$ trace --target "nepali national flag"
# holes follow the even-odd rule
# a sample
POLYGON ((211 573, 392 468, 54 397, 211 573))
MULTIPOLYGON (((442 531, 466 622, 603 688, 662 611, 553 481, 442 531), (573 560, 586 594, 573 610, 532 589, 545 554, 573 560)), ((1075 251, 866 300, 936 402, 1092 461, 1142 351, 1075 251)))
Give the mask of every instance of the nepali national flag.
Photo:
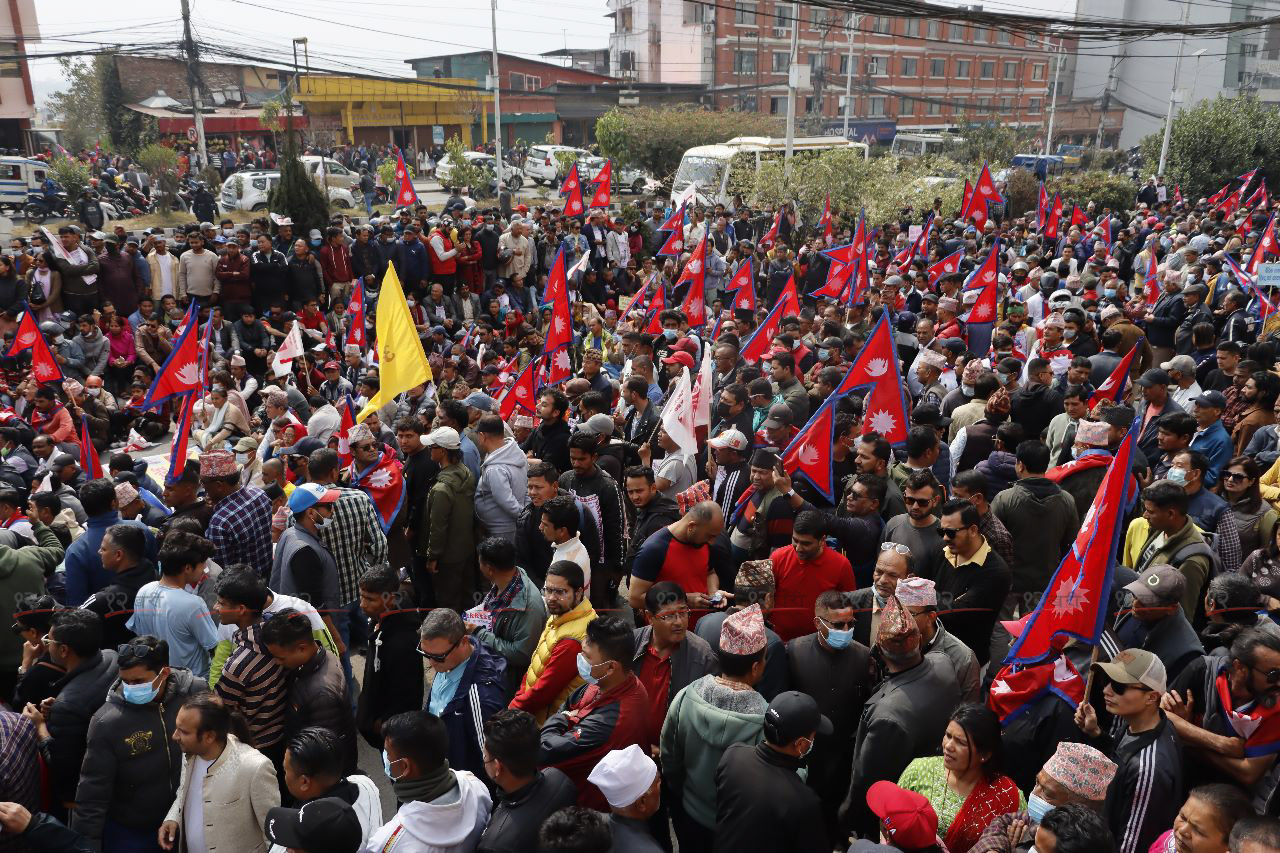
POLYGON ((1039 187, 1036 224, 1037 230, 1042 230, 1045 226, 1049 208, 1050 200, 1045 183, 1042 180, 1039 187))
POLYGON ((571 167, 559 191, 560 195, 567 196, 564 209, 565 215, 571 217, 582 216, 585 212, 583 197, 582 184, 579 174, 577 161, 571 167))
POLYGON ((1088 221, 1088 217, 1078 205, 1073 203, 1073 207, 1069 222, 1069 226, 1077 226, 1082 227, 1086 225, 1088 221))
POLYGON ((745 286, 754 288, 753 263, 753 257, 749 255, 739 267, 730 280, 723 289, 727 292, 735 292, 745 286))
POLYGON ((362 352, 367 349, 368 344, 365 315, 363 280, 357 279, 353 289, 347 312, 348 325, 343 345, 356 345, 360 347, 362 352))
POLYGON ((1099 239, 1103 242, 1109 252, 1112 245, 1112 229, 1110 216, 1106 215, 1099 221, 1099 226, 1102 230, 1102 234, 1099 239))
POLYGON ((775 243, 780 232, 780 227, 785 210, 785 204, 780 204, 777 213, 769 230, 759 239, 759 246, 771 245, 775 243))
POLYGON ((87 415, 81 414, 80 437, 81 452, 80 466, 89 480, 98 479, 104 477, 97 450, 91 440, 87 415))
POLYGON ((870 284, 870 277, 868 259, 870 252, 869 246, 870 242, 867 233, 865 222, 865 208, 860 213, 853 241, 855 255, 850 264, 851 270, 847 304, 851 306, 861 304, 866 290, 870 284))
POLYGON ((1237 188, 1224 199, 1220 207, 1226 217, 1231 217, 1240 206, 1242 197, 1242 188, 1237 188))
POLYGON ((662 330, 660 316, 665 309, 665 288, 655 273, 655 279, 653 283, 653 288, 647 307, 648 311, 643 329, 643 333, 647 335, 654 335, 661 334, 662 330))
POLYGON ((683 227, 671 232, 667 237, 663 244, 655 254, 661 257, 677 257, 684 251, 684 236, 683 227))
POLYGON ((1136 491, 1131 473, 1133 452, 1141 421, 1136 417, 1109 466, 1100 488, 1083 520, 1075 541, 1050 580, 1043 596, 1010 650, 1004 663, 1025 665, 1039 662, 1054 654, 1053 640, 1060 635, 1073 637, 1090 646, 1096 645, 1104 626, 1119 538, 1124 528, 1123 519, 1136 491))
POLYGON ((1215 207, 1225 199, 1230 190, 1230 184, 1228 183, 1207 199, 1207 203, 1212 207, 1215 207))
POLYGON ((1048 239, 1057 239, 1059 234, 1060 224, 1063 208, 1063 204, 1060 193, 1055 193, 1048 209, 1045 225, 1043 229, 1043 235, 1048 239))
POLYGON ((661 231, 678 231, 683 232, 683 228, 687 224, 688 210, 688 204, 686 203, 681 205, 670 214, 667 218, 656 230, 661 231))
POLYGON ((927 267, 926 271, 928 284, 931 289, 936 288, 939 281, 943 278, 954 274, 959 271, 960 265, 965 256, 965 249, 960 249, 955 252, 941 259, 937 262, 927 267))
POLYGON ((899 369, 896 349, 887 312, 883 313, 835 392, 841 395, 867 386, 871 389, 864 399, 862 433, 877 432, 893 445, 905 443, 909 427, 903 381, 899 369))
POLYGON ((530 361, 517 376, 512 386, 506 389, 499 401, 500 417, 507 422, 519 409, 531 415, 537 414, 534 405, 536 372, 533 368, 538 359, 530 361))
POLYGON ((170 454, 170 465, 166 480, 170 484, 176 482, 182 475, 188 460, 188 451, 193 419, 193 413, 194 407, 200 395, 193 391, 180 396, 180 414, 170 454))
POLYGON ((188 314, 192 320, 186 323, 172 350, 158 372, 142 404, 144 409, 158 408, 172 396, 201 391, 203 386, 203 378, 200 372, 200 356, 195 317, 199 311, 194 300, 188 314))
POLYGON ((1252 277, 1257 275, 1261 262, 1270 256, 1280 255, 1280 246, 1277 242, 1275 231, 1275 221, 1276 215, 1273 211, 1267 222, 1259 240, 1245 265, 1245 271, 1252 277))
POLYGON ((991 337, 997 317, 1000 241, 997 237, 987 255, 968 277, 963 284, 963 291, 976 291, 978 295, 966 317, 969 349, 974 352, 984 352, 990 348, 991 337))
POLYGON ((839 395, 833 392, 786 447, 781 456, 781 466, 791 477, 802 476, 831 503, 835 502, 832 448, 834 439, 835 405, 839 395))
POLYGON ((1148 257, 1145 268, 1136 270, 1137 282, 1144 296, 1145 305, 1152 306, 1159 300, 1161 290, 1160 286, 1154 242, 1148 248, 1148 257))
MULTIPOLYGON (((548 384, 556 384, 568 378, 571 373, 571 363, 569 351, 573 336, 570 309, 566 292, 552 304, 552 317, 542 352, 548 366, 548 384)), ((564 277, 564 251, 563 246, 558 250, 552 266, 550 280, 557 276, 564 277)))
POLYGON ((1257 189, 1253 192, 1245 203, 1246 207, 1251 209, 1259 206, 1265 211, 1269 209, 1269 204, 1265 181, 1265 177, 1260 183, 1257 189))
POLYGON ((968 179, 965 179, 961 207, 962 214, 969 208, 973 193, 973 188, 968 179))
POLYGON ((981 230, 989 218, 988 207, 990 203, 1001 201, 1000 194, 992 178, 988 165, 985 161, 978 180, 973 187, 966 206, 963 211, 962 218, 965 222, 973 221, 977 228, 981 230))
POLYGON ((358 411, 350 394, 348 394, 341 415, 340 426, 335 434, 338 439, 337 451, 343 467, 349 466, 353 460, 349 443, 349 432, 356 424, 354 413, 358 411))
POLYGON ((395 170, 395 177, 397 184, 396 202, 398 206, 403 207, 417 206, 419 200, 401 150, 397 154, 397 160, 395 170))
POLYGON ((1175 203, 1179 204, 1183 204, 1184 200, 1179 185, 1174 185, 1174 199, 1175 203))
POLYGON ((40 384, 62 381, 65 377, 55 357, 40 331, 32 311, 25 310, 15 334, 14 342, 6 353, 6 357, 12 357, 28 349, 32 349, 32 373, 40 384))
POLYGON ((689 282, 689 287, 680 309, 685 315, 691 329, 704 327, 706 323, 705 284, 705 262, 709 234, 705 234, 687 263, 680 277, 674 285, 678 287, 685 282, 689 282))
POLYGON ((1259 168, 1255 168, 1238 177, 1238 180, 1242 181, 1242 189, 1247 188, 1259 171, 1259 168))
POLYGON ((830 204, 830 197, 829 193, 825 195, 823 212, 816 225, 817 230, 821 233, 828 245, 832 242, 834 236, 833 221, 830 204))
POLYGON ((799 302, 793 273, 779 299, 758 328, 754 330, 742 345, 741 356, 748 364, 755 364, 762 360, 770 350, 774 339, 780 333, 781 321, 785 316, 794 316, 799 314, 799 302))
POLYGON ((1140 337, 1128 353, 1122 357, 1106 380, 1097 388, 1089 399, 1087 406, 1091 411, 1100 401, 1109 400, 1114 403, 1119 403, 1122 399, 1127 390, 1134 360, 1142 345, 1144 338, 1140 337))
POLYGON ((1237 281, 1241 289, 1253 295, 1249 307, 1257 322, 1260 336, 1267 320, 1277 310, 1271 294, 1257 286, 1255 277, 1246 273, 1230 255, 1223 255, 1224 264, 1237 281))
POLYGON ((934 215, 930 214, 923 227, 919 236, 894 257, 893 262, 900 270, 906 267, 915 257, 927 257, 927 248, 934 222, 934 215))
POLYGON ((841 299, 845 297, 849 280, 853 272, 852 267, 856 260, 865 249, 865 241, 859 243, 856 233, 854 242, 840 246, 822 250, 818 253, 831 260, 824 283, 808 295, 817 298, 841 299))
POLYGON ((606 159, 604 166, 592 181, 594 191, 589 206, 593 208, 608 208, 611 203, 611 195, 612 173, 611 160, 606 159))
POLYGON ((748 257, 735 274, 727 290, 733 293, 732 306, 733 310, 748 311, 754 315, 756 308, 756 297, 753 273, 753 258, 748 257))
POLYGON ((353 463, 351 485, 365 492, 374 504, 383 532, 388 532, 402 506, 405 498, 405 484, 402 467, 394 452, 384 446, 380 458, 361 471, 357 472, 353 463))

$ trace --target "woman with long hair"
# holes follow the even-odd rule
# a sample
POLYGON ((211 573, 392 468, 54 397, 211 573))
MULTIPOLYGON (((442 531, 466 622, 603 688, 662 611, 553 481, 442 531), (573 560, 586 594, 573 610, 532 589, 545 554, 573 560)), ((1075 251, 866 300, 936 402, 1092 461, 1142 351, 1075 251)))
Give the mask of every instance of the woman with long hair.
POLYGON ((1024 799, 1013 780, 1003 773, 1003 759, 1000 722, 994 712, 982 705, 966 703, 957 708, 952 714, 942 740, 942 755, 915 759, 904 770, 898 782, 901 787, 926 797, 938 815, 938 830, 949 853, 967 853, 990 822, 999 815, 1015 813, 1024 807, 1024 799))
POLYGON ((1218 492, 1231 506, 1240 540, 1242 554, 1249 555, 1272 539, 1276 521, 1280 518, 1275 509, 1262 499, 1259 483, 1262 472, 1260 467, 1252 457, 1240 455, 1230 460, 1218 484, 1218 492))

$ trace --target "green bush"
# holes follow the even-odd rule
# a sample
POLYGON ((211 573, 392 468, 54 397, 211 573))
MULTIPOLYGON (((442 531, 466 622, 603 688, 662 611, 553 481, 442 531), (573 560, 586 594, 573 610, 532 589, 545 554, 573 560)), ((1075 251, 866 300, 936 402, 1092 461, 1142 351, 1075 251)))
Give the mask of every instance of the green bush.
POLYGON ((58 157, 53 160, 50 166, 50 171, 52 178, 65 189, 69 198, 74 202, 83 190, 90 185, 91 174, 87 166, 79 161, 64 157, 58 157))
POLYGON ((782 132, 782 124, 776 117, 733 111, 711 111, 690 106, 665 108, 635 107, 615 108, 597 120, 595 131, 601 155, 622 163, 632 164, 647 170, 657 179, 666 181, 673 175, 685 151, 691 147, 725 142, 736 136, 776 136, 782 132))
POLYGON ((178 178, 177 174, 178 158, 177 152, 173 149, 159 144, 153 143, 142 148, 135 154, 134 159, 143 170, 150 176, 158 209, 172 209, 178 186, 178 178))
POLYGON ((1061 193, 1064 205, 1064 215, 1069 215, 1072 202, 1077 203, 1083 208, 1088 201, 1093 201, 1099 209, 1106 208, 1121 210, 1130 207, 1135 203, 1137 188, 1129 177, 1102 171, 1068 172, 1049 181, 1049 191, 1061 193))
MULTIPOLYGON (((1280 113, 1251 95, 1240 95, 1232 98, 1219 97, 1179 111, 1172 124, 1169 154, 1164 176, 1166 185, 1179 185, 1185 198, 1192 199, 1214 193, 1229 179, 1259 166, 1272 186, 1280 179, 1280 113)), ((1154 174, 1158 167, 1163 135, 1162 130, 1143 139, 1140 145, 1147 174, 1154 174)))

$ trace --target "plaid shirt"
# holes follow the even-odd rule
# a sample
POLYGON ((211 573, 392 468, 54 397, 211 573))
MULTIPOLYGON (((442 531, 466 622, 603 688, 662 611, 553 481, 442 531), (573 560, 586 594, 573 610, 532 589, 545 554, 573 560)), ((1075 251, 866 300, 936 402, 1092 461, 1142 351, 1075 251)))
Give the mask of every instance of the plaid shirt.
MULTIPOLYGON (((19 714, 0 709, 0 801, 19 803, 32 812, 38 811, 41 803, 40 792, 40 776, 36 730, 31 722, 19 714)), ((12 848, 4 841, 0 841, 0 849, 27 849, 23 847, 12 848)))
POLYGON ((341 495, 335 503, 333 521, 319 532, 319 540, 329 551, 337 564, 340 596, 343 603, 355 601, 358 597, 358 579, 367 567, 388 561, 387 538, 381 527, 375 506, 367 494, 359 489, 337 488, 341 495))
POLYGON ((207 537, 215 544, 217 563, 224 567, 242 563, 250 566, 263 578, 268 577, 272 566, 271 502, 262 490, 246 485, 217 504, 208 526, 207 537))

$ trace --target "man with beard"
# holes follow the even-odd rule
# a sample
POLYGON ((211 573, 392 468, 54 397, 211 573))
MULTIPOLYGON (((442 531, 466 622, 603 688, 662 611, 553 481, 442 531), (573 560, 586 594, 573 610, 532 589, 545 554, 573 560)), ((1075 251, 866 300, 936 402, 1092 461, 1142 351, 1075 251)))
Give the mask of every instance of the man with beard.
POLYGON ((1280 636, 1268 629, 1244 629, 1231 645, 1228 655, 1210 654, 1190 663, 1171 684, 1160 705, 1182 744, 1187 763, 1187 783, 1225 779, 1245 787, 1257 796, 1269 798, 1275 785, 1269 781, 1280 747, 1280 684, 1269 676, 1280 667, 1280 636))

